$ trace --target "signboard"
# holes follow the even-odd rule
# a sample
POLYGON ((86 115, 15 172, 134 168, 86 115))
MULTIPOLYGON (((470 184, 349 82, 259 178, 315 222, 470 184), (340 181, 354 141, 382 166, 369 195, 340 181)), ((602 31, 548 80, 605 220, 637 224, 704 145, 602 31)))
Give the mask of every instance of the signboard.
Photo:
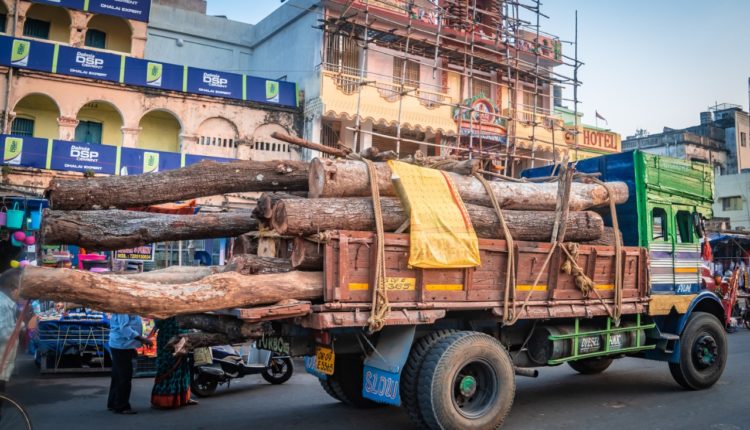
POLYGON ((95 13, 120 17, 126 19, 148 22, 151 4, 151 0, 31 0, 35 3, 46 4, 95 13))
POLYGON ((54 170, 73 171, 86 173, 89 172, 100 174, 105 174, 114 175, 117 171, 116 165, 118 148, 113 146, 103 145, 92 145, 75 142, 71 142, 55 140, 52 146, 51 159, 48 168, 54 170))
POLYGON ((130 57, 126 57, 125 62, 124 83, 137 86, 176 91, 182 91, 183 85, 184 66, 180 66, 172 64, 134 58, 130 57))
POLYGON ((472 136, 476 139, 488 140, 498 142, 506 142, 507 138, 507 129, 505 126, 505 121, 500 115, 500 110, 496 104, 489 98, 480 96, 476 96, 464 101, 464 105, 469 105, 472 109, 453 108, 453 115, 454 119, 460 126, 460 132, 462 136, 472 136))
POLYGON ((187 80, 185 84, 187 92, 197 94, 237 99, 243 100, 243 76, 238 74, 188 67, 187 80))
POLYGON ((181 167, 181 158, 180 154, 160 151, 151 151, 132 148, 121 148, 121 153, 119 170, 118 174, 122 176, 142 174, 143 173, 153 173, 157 172, 177 169, 181 167))
MULTIPOLYGON (((596 129, 584 126, 579 141, 579 148, 583 149, 587 148, 596 150, 596 152, 617 153, 621 152, 621 135, 610 131, 596 129)), ((575 136, 571 129, 565 136, 566 144, 569 146, 575 145, 575 136)))
POLYGON ((49 140, 45 139, 29 137, 8 136, 2 135, 0 138, 0 145, 2 145, 3 160, 2 164, 5 165, 29 167, 44 169, 46 162, 49 140))
POLYGON ((133 248, 125 249, 114 251, 114 258, 118 260, 132 261, 143 262, 147 262, 154 261, 155 249, 154 243, 142 246, 133 248))
POLYGON ((76 48, 65 46, 60 46, 56 66, 56 72, 61 74, 75 76, 111 81, 119 82, 120 72, 123 58, 119 55, 90 50, 76 48))
POLYGON ((0 65, 94 79, 123 83, 135 86, 185 92, 189 93, 291 107, 298 107, 296 83, 272 80, 238 74, 190 67, 154 61, 139 59, 117 54, 4 36, 0 36, 0 65))

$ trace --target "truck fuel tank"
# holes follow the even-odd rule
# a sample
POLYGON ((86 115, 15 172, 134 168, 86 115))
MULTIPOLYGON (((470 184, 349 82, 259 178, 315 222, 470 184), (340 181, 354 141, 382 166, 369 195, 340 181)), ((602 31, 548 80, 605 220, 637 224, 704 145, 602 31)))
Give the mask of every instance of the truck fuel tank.
MULTIPOLYGON (((550 341, 550 337, 570 335, 575 333, 575 327, 571 325, 562 325, 560 326, 542 326, 535 329, 529 341, 528 348, 528 354, 532 361, 540 365, 545 365, 550 361, 573 355, 575 338, 570 338, 550 341)), ((600 328, 589 326, 582 326, 579 328, 581 335, 577 338, 578 348, 577 354, 580 355, 604 351, 607 338, 607 334, 585 334, 600 331, 600 328)), ((636 337, 639 332, 641 341, 645 338, 645 330, 635 330, 611 333, 609 337, 609 349, 613 352, 636 345, 636 337)))

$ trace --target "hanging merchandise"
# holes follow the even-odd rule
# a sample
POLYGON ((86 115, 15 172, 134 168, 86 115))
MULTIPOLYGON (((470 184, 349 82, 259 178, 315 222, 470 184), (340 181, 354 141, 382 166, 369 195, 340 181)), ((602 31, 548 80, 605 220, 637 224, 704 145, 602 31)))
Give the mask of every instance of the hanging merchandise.
POLYGON ((30 211, 30 216, 29 221, 27 227, 28 230, 33 231, 39 230, 41 225, 42 213, 43 208, 41 204, 38 210, 34 210, 30 211))
POLYGON ((25 210, 19 208, 19 202, 14 202, 13 209, 7 210, 7 214, 6 225, 8 229, 12 229, 17 230, 22 228, 24 223, 25 210))
POLYGON ((1 208, 0 206, 0 227, 2 227, 6 226, 7 222, 7 208, 4 203, 4 200, 1 208))
POLYGON ((29 235, 24 239, 24 243, 28 246, 34 245, 36 243, 36 239, 33 235, 29 235))

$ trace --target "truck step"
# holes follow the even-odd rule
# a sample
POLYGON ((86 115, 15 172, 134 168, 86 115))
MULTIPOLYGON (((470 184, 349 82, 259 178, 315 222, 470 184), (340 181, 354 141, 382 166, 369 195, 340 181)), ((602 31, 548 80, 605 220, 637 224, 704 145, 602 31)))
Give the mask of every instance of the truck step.
POLYGON ((675 334, 670 333, 666 333, 662 332, 661 334, 660 332, 660 339, 671 341, 675 341, 680 339, 680 336, 675 334))
POLYGON ((670 354, 674 352, 674 348, 676 343, 680 338, 680 336, 672 333, 661 332, 658 344, 660 349, 662 349, 665 353, 670 354))

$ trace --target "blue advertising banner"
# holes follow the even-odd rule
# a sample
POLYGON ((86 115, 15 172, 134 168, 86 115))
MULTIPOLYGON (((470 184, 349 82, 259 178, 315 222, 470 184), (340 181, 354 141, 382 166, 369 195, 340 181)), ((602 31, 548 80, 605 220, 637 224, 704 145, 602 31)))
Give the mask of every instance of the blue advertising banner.
POLYGON ((270 80, 249 76, 247 78, 247 87, 246 100, 254 101, 264 103, 269 103, 280 104, 288 106, 297 106, 296 84, 291 82, 270 80))
POLYGON ((118 172, 116 165, 118 148, 114 146, 102 145, 91 145, 83 143, 54 140, 51 153, 51 162, 48 168, 54 170, 85 172, 90 171, 94 173, 114 175, 118 172))
POLYGON ((233 162, 239 160, 227 158, 206 156, 201 155, 185 154, 185 160, 184 167, 192 165, 200 162, 205 160, 209 161, 213 161, 221 163, 228 163, 233 162))
POLYGON ((9 66, 37 70, 47 72, 52 72, 53 65, 54 49, 55 45, 31 40, 15 39, 11 37, 0 37, 0 65, 9 66))
POLYGON ((186 92, 197 94, 230 98, 243 100, 243 76, 239 74, 188 67, 187 81, 185 87, 186 92))
POLYGON ((121 17, 121 18, 148 22, 150 10, 151 0, 32 0, 32 2, 57 6, 90 12, 121 17))
POLYGON ((119 170, 118 174, 122 176, 142 174, 145 173, 152 173, 169 170, 179 169, 181 166, 181 158, 180 154, 160 151, 153 151, 131 148, 121 148, 121 153, 119 170))
POLYGON ((123 57, 119 55, 90 50, 74 48, 60 45, 59 49, 55 71, 60 74, 85 77, 95 79, 119 82, 120 73, 123 57))
POLYGON ((182 91, 183 85, 184 66, 180 66, 172 64, 157 62, 130 57, 126 57, 125 62, 124 83, 144 87, 156 88, 177 91, 182 91))
POLYGON ((30 167, 43 169, 46 168, 46 163, 49 140, 40 138, 14 136, 0 135, 0 146, 2 146, 3 160, 2 165, 30 167))

